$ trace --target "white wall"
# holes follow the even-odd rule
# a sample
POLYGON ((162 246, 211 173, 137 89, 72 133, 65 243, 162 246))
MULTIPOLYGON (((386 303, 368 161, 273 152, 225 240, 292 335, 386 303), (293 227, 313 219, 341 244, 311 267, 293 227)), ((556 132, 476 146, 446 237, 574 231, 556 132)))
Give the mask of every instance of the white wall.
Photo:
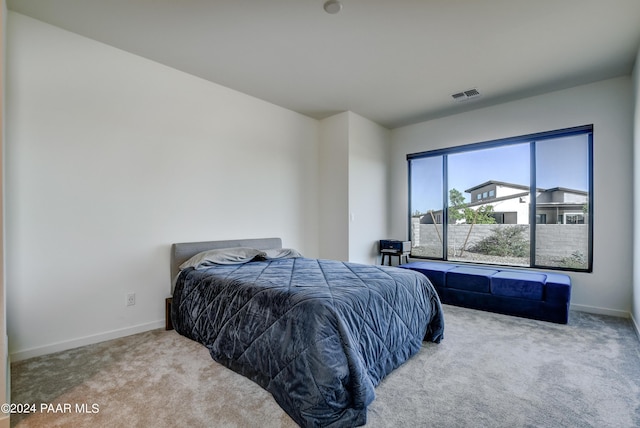
POLYGON ((390 131, 373 122, 354 113, 349 113, 349 245, 349 260, 353 262, 368 263, 377 263, 379 258, 379 240, 388 238, 388 163, 390 143, 390 131))
POLYGON ((388 162, 390 139, 390 130, 352 112, 348 111, 331 116, 321 121, 320 158, 321 184, 320 231, 320 256, 324 258, 363 263, 378 263, 378 241, 388 236, 388 162))
POLYGON ((639 50, 636 59, 632 76, 633 84, 633 93, 635 98, 634 109, 634 117, 633 121, 634 127, 634 175, 633 179, 634 187, 634 199, 633 222, 634 226, 633 243, 633 296, 632 319, 637 333, 640 339, 640 48, 639 50))
POLYGON ((349 174, 349 113, 345 112, 323 119, 320 123, 320 147, 319 151, 320 165, 320 191, 319 228, 322 232, 319 237, 319 257, 328 259, 348 261, 349 257, 349 226, 348 222, 349 196, 348 178, 349 174))
MULTIPOLYGON (((10 361, 8 351, 7 329, 6 324, 6 290, 4 254, 5 254, 4 235, 4 206, 3 202, 4 184, 4 174, 3 170, 4 158, 5 124, 5 107, 4 103, 5 83, 5 75, 6 63, 5 59, 6 35, 6 24, 7 10, 5 0, 0 0, 0 359, 2 362, 0 370, 0 403, 7 403, 11 402, 10 386, 10 361)), ((10 415, 7 411, 0 413, 0 428, 8 428, 10 425, 10 415)))
POLYGON ((390 201, 393 234, 407 236, 407 175, 406 154, 411 153, 589 124, 594 124, 594 258, 593 273, 572 273, 572 306, 577 309, 627 317, 631 308, 632 288, 632 236, 629 232, 629 213, 633 211, 632 112, 632 83, 630 77, 621 77, 503 104, 396 129, 392 131, 391 171, 393 192, 390 201))
POLYGON ((293 247, 312 257, 318 256, 318 152, 319 122, 301 115, 15 13, 8 14, 8 71, 6 169, 7 283, 9 343, 15 360, 162 326, 165 298, 169 293, 169 245, 174 242, 221 239, 281 236, 285 245, 293 247), (136 306, 125 308, 125 293, 136 292, 136 306))

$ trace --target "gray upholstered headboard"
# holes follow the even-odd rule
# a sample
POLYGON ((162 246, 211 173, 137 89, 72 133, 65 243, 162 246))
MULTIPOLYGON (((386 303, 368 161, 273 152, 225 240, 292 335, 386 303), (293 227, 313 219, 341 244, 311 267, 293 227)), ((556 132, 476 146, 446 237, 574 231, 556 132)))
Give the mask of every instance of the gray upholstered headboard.
POLYGON ((170 266, 171 278, 172 284, 179 271, 179 266, 193 256, 203 251, 214 249, 240 247, 249 247, 263 250, 273 248, 282 248, 282 243, 281 238, 257 238, 255 239, 250 239, 228 240, 200 242, 176 243, 172 244, 170 266))

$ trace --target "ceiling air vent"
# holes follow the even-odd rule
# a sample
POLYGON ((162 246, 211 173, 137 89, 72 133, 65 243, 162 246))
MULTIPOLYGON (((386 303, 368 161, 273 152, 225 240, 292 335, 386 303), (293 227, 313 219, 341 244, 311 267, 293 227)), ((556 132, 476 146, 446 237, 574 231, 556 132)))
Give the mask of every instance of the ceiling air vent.
POLYGON ((475 88, 471 88, 473 89, 466 90, 461 92, 455 93, 451 95, 454 101, 459 102, 468 100, 479 97, 481 96, 480 92, 475 88))

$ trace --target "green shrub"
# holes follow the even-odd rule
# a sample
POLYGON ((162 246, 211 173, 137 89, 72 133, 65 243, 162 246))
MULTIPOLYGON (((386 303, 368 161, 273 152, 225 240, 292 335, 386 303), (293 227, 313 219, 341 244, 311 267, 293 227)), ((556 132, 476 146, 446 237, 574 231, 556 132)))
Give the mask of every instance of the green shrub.
POLYGON ((472 246, 469 251, 493 256, 512 257, 525 257, 529 255, 529 242, 525 234, 525 226, 514 225, 512 226, 500 226, 493 229, 492 234, 472 246))
POLYGON ((585 255, 581 251, 577 250, 572 253, 570 257, 565 257, 560 260, 560 266, 567 268, 583 269, 587 267, 587 261, 585 255))

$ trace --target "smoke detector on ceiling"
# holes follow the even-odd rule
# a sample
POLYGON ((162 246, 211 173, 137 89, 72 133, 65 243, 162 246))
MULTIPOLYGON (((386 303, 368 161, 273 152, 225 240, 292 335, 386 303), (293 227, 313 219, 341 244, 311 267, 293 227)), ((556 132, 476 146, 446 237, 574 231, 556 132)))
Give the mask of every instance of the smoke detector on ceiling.
POLYGON ((461 102, 480 97, 481 95, 477 88, 473 88, 461 92, 455 93, 451 95, 454 101, 459 102, 461 102))

